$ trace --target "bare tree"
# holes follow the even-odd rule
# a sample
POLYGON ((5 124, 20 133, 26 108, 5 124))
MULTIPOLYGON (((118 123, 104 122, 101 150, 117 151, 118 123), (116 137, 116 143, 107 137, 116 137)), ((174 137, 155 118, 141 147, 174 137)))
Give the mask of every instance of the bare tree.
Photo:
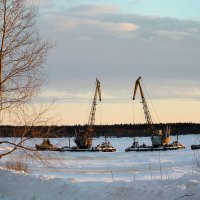
POLYGON ((42 64, 45 62, 47 54, 52 45, 51 41, 44 41, 39 35, 38 31, 36 27, 36 21, 37 9, 33 6, 27 6, 25 0, 0 0, 0 82, 1 110, 15 107, 28 101, 34 96, 35 96, 44 82, 45 76, 42 71, 42 64))
POLYGON ((11 148, 7 151, 0 153, 0 158, 7 155, 20 148, 24 150, 31 150, 23 144, 29 139, 41 135, 41 130, 33 130, 34 125, 43 124, 48 120, 44 116, 49 109, 50 108, 45 108, 37 110, 28 103, 37 95, 40 88, 44 83, 46 77, 42 69, 42 64, 45 63, 48 52, 53 45, 51 41, 42 39, 39 35, 36 25, 37 8, 33 6, 27 5, 25 0, 0 0, 0 115, 6 116, 5 112, 11 113, 15 121, 18 121, 24 128, 19 130, 15 130, 15 134, 13 136, 19 137, 14 141, 0 141, 0 145, 9 145, 11 148))
POLYGON ((0 146, 3 150, 0 151, 0 158, 1 158, 10 154, 18 149, 19 151, 19 149, 28 155, 32 157, 39 157, 35 155, 37 154, 33 145, 37 143, 37 138, 42 136, 45 137, 49 137, 50 135, 49 133, 51 130, 50 122, 54 122, 54 118, 53 116, 49 116, 49 112, 51 108, 51 105, 47 105, 43 104, 37 105, 31 104, 31 106, 28 104, 24 104, 14 109, 15 111, 16 112, 7 113, 11 122, 18 126, 13 127, 12 131, 12 135, 13 137, 9 139, 8 138, 0 140, 0 146), (46 126, 47 122, 49 126, 46 126), (45 129, 48 127, 48 130, 45 129))

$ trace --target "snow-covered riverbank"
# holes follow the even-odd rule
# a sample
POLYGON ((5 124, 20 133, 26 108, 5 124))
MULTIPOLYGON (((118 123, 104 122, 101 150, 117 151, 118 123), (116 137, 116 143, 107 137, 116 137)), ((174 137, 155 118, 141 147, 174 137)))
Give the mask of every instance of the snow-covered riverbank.
POLYGON ((177 179, 161 180, 138 180, 130 182, 117 181, 115 182, 99 182, 98 180, 95 182, 77 182, 76 179, 65 179, 42 177, 43 176, 38 177, 31 175, 16 173, 10 171, 4 170, 0 170, 0 199, 3 200, 62 200, 66 199, 75 200, 100 200, 104 199, 109 200, 155 200, 172 200, 185 199, 200 200, 200 176, 192 175, 186 175, 182 177, 177 179))
MULTIPOLYGON (((197 136, 191 135, 186 136, 180 136, 180 142, 186 146, 186 149, 173 151, 153 152, 125 152, 124 149, 132 144, 132 138, 109 138, 110 143, 117 148, 117 152, 110 153, 98 152, 52 152, 50 158, 45 152, 41 152, 41 158, 48 159, 51 163, 51 167, 41 165, 35 163, 28 159, 27 161, 29 168, 29 174, 19 173, 9 171, 2 168, 0 170, 0 200, 62 200, 66 199, 73 200, 133 200, 137 199, 144 200, 165 200, 186 199, 195 200, 200 199, 200 177, 199 170, 194 162, 195 157, 194 151, 190 150, 190 145, 195 143, 197 136)), ((69 141, 65 138, 60 139, 51 139, 51 143, 65 145, 60 142, 69 141)), ((94 146, 102 142, 104 138, 95 138, 93 142, 94 146)), ((138 138, 139 142, 149 143, 149 138, 138 138)), ((9 161, 9 156, 0 159, 0 163, 3 167, 3 162, 9 161)), ((17 152, 13 154, 14 158, 23 156, 17 152)))

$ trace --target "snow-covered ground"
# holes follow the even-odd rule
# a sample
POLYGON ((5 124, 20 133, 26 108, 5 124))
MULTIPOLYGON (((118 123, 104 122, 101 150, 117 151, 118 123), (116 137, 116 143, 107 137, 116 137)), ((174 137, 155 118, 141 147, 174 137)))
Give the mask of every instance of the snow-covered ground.
POLYGON ((112 183, 95 181, 97 182, 77 182, 76 180, 70 179, 63 180, 58 178, 50 179, 42 177, 37 178, 33 176, 23 174, 19 174, 6 171, 0 171, 0 199, 3 200, 65 200, 63 199, 70 200, 120 200, 170 200, 182 199, 199 200, 200 198, 200 177, 192 175, 186 175, 181 178, 173 180, 174 179, 164 180, 150 180, 144 181, 138 180, 126 183, 122 181, 112 183))
MULTIPOLYGON (((198 135, 190 135, 186 136, 179 136, 179 141, 186 146, 186 149, 181 150, 158 152, 124 152, 125 148, 132 145, 133 138, 108 138, 112 145, 117 148, 117 152, 108 153, 98 152, 55 152, 49 157, 45 152, 41 152, 41 157, 48 160, 50 164, 48 166, 44 166, 39 163, 34 163, 28 159, 29 169, 29 174, 16 173, 2 169, 0 171, 0 200, 13 200, 17 199, 32 200, 41 199, 55 200, 59 199, 82 200, 89 199, 93 200, 104 199, 113 200, 146 199, 150 200, 157 199, 165 200, 178 199, 200 199, 200 177, 195 163, 194 162, 196 155, 190 148, 191 144, 195 144, 198 139, 198 135)), ((51 139, 52 143, 62 146, 68 145, 68 139, 64 138, 60 139, 51 139)), ((150 144, 150 138, 138 138, 139 143, 143 143, 150 144)), ((93 142, 94 146, 104 141, 104 138, 96 138, 93 142)), ((0 160, 2 163, 10 158, 7 157, 0 160)), ((17 153, 13 156, 22 156, 17 153)), ((71 139, 71 146, 73 144, 71 139)))

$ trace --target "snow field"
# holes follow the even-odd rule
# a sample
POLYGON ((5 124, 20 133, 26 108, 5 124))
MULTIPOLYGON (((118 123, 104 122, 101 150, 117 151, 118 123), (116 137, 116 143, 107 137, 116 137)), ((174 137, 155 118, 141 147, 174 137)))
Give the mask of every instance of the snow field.
MULTIPOLYGON (((170 200, 183 199, 200 200, 200 178, 198 170, 194 162, 195 156, 199 152, 190 150, 190 145, 195 143, 197 136, 191 135, 186 136, 180 136, 180 142, 186 146, 186 149, 173 151, 155 152, 124 152, 124 149, 132 144, 132 138, 108 138, 112 145, 117 148, 117 152, 108 153, 98 152, 51 152, 50 158, 47 152, 40 152, 42 158, 47 159, 50 164, 46 166, 27 160, 29 167, 29 174, 21 173, 0 169, 0 200, 62 200, 66 199, 75 200, 98 200, 102 199, 111 200, 147 200, 170 200)), ((67 138, 51 139, 51 142, 62 146, 67 145, 67 138)), ((94 141, 94 146, 104 141, 103 138, 96 138, 94 141)), ((140 143, 144 142, 148 144, 150 138, 138 138, 140 143)), ((16 152, 13 157, 23 156, 21 152, 16 152)), ((1 164, 10 158, 6 157, 0 160, 1 164)))
POLYGON ((141 181, 141 180, 129 182, 118 181, 114 182, 77 182, 72 179, 67 179, 63 180, 58 178, 50 179, 52 178, 46 178, 42 176, 38 177, 30 175, 3 170, 0 170, 0 175, 1 179, 0 184, 0 199, 3 200, 59 200, 67 199, 74 200, 84 200, 88 199, 95 200, 100 200, 104 199, 111 200, 147 200, 145 199, 152 200, 158 199, 164 200, 189 199, 196 200, 200 200, 200 177, 192 175, 186 175, 182 177, 177 179, 165 180, 151 180, 141 181))

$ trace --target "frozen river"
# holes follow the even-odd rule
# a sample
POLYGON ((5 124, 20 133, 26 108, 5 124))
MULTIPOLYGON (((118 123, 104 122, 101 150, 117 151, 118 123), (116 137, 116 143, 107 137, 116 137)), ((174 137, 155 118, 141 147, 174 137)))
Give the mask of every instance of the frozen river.
MULTIPOLYGON (((44 166, 38 163, 33 163, 32 161, 28 161, 31 174, 67 179, 69 178, 75 181, 81 182, 90 181, 97 181, 110 182, 122 180, 125 181, 154 179, 168 179, 181 177, 185 174, 192 174, 197 173, 194 161, 198 157, 198 151, 192 151, 189 147, 193 144, 198 143, 198 135, 189 135, 185 136, 179 136, 179 142, 183 144, 186 148, 181 150, 146 152, 125 152, 124 149, 132 145, 133 139, 131 138, 107 138, 117 150, 116 152, 52 152, 49 157, 46 152, 41 152, 41 158, 46 160, 50 163, 44 166)), ((59 138, 55 139, 50 139, 51 143, 62 146, 68 145, 68 138, 59 138)), ((150 138, 146 137, 137 138, 140 144, 145 143, 150 145, 150 138)), ((93 141, 93 146, 103 142, 105 138, 95 138, 93 141)), ((71 146, 74 146, 73 141, 71 138, 71 146)), ((172 137, 172 141, 177 139, 176 137, 172 137)))

